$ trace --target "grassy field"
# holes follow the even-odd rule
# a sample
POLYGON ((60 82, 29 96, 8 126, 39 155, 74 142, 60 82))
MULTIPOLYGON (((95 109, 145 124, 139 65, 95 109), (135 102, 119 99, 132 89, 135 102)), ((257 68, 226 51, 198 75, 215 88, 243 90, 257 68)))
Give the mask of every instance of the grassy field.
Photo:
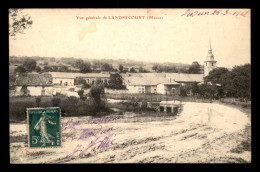
MULTIPOLYGON (((12 102, 35 102, 35 99, 39 96, 34 96, 24 97, 20 96, 22 97, 10 97, 9 100, 10 104, 12 102)), ((55 96, 52 97, 50 96, 41 97, 41 102, 50 102, 54 97, 56 98, 60 98, 61 100, 65 100, 67 97, 63 95, 59 95, 55 96)))
MULTIPOLYGON (((237 99, 231 98, 225 98, 221 100, 200 99, 202 98, 188 97, 172 96, 149 94, 129 94, 125 95, 117 94, 105 94, 105 98, 109 99, 122 100, 130 100, 130 103, 115 102, 111 103, 107 103, 107 108, 111 109, 115 109, 119 110, 118 113, 126 112, 147 113, 148 115, 153 113, 157 113, 148 108, 142 108, 135 106, 134 102, 159 101, 170 101, 175 100, 183 102, 187 102, 210 103, 216 103, 225 104, 230 106, 235 107, 241 110, 247 114, 251 114, 251 101, 243 102, 237 99)), ((51 97, 41 97, 40 107, 53 107, 51 100, 55 97, 60 99, 60 103, 59 107, 61 107, 63 117, 64 116, 89 116, 93 115, 92 110, 91 112, 92 107, 88 102, 75 98, 74 102, 68 101, 68 97, 61 95, 57 96, 51 97)), ((28 97, 10 97, 9 102, 9 116, 11 122, 17 122, 22 121, 26 119, 26 108, 37 107, 36 100, 37 97, 32 96, 28 97)))

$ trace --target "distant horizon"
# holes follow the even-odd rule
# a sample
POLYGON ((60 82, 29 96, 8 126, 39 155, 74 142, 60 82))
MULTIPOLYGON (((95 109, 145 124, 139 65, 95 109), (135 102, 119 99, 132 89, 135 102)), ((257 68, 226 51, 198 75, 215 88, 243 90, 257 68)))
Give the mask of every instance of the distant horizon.
MULTIPOLYGON (((206 16, 186 17, 181 15, 188 9, 65 9, 23 9, 23 13, 30 15, 33 21, 32 27, 25 30, 25 34, 18 34, 15 40, 9 38, 9 52, 10 56, 26 56, 31 57, 35 56, 44 57, 70 57, 95 60, 110 59, 116 60, 125 59, 142 62, 161 63, 170 63, 191 64, 196 61, 203 66, 210 48, 209 41, 210 41, 214 57, 217 62, 217 67, 223 67, 230 68, 237 65, 251 64, 250 39, 250 9, 247 16, 213 16, 206 16), (157 16, 163 18, 159 20, 101 20, 97 19, 79 20, 77 16, 87 17, 92 16, 127 16, 131 14, 137 16, 157 16)), ((249 9, 231 9, 235 11, 244 11, 249 9)))
MULTIPOLYGON (((112 60, 117 62, 118 61, 123 60, 127 60, 135 62, 140 62, 154 64, 167 64, 165 63, 172 64, 176 64, 187 65, 192 65, 193 62, 197 62, 198 61, 193 61, 189 64, 188 63, 174 62, 151 62, 151 61, 149 62, 141 60, 131 59, 121 59, 123 58, 117 59, 97 59, 87 58, 87 59, 76 57, 55 57, 49 56, 51 57, 35 56, 21 56, 11 55, 8 57, 12 57, 10 56, 21 58, 26 57, 31 58, 35 57, 44 58, 67 58, 82 59, 83 61, 86 60, 94 61, 95 60, 99 61, 106 60, 112 60)), ((238 66, 249 64, 252 64, 250 63, 243 63, 245 64, 236 65, 229 67, 221 66, 217 66, 217 68, 219 67, 223 67, 228 69, 232 69, 233 67, 238 66)), ((203 66, 205 64, 198 62, 199 64, 203 66)))

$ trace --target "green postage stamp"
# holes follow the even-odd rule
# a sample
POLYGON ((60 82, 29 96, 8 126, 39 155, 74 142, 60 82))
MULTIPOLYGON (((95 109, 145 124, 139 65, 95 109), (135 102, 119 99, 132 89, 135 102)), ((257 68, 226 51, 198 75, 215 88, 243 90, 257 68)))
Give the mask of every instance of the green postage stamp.
POLYGON ((60 108, 56 107, 51 107, 53 108, 27 108, 28 129, 29 138, 29 142, 28 144, 30 148, 34 148, 55 147, 61 147, 61 137, 60 116, 60 108))

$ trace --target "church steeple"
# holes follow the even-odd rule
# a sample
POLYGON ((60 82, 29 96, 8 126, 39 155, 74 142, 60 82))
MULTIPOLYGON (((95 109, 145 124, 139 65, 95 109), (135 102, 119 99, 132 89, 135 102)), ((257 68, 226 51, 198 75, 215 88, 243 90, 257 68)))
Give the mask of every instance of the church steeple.
POLYGON ((214 56, 212 52, 211 41, 209 41, 209 47, 208 54, 206 60, 205 62, 204 60, 204 76, 207 76, 211 70, 212 70, 217 67, 216 66, 217 61, 214 60, 214 56))
POLYGON ((209 48, 207 58, 207 60, 214 60, 214 54, 213 56, 211 45, 211 41, 209 41, 209 48))

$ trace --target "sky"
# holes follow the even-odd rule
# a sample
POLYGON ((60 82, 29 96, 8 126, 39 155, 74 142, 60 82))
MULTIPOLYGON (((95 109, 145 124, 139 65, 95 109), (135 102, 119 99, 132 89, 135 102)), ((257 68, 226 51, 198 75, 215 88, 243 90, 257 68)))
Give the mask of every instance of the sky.
MULTIPOLYGON (((18 56, 67 57, 97 59, 131 59, 140 61, 155 62, 167 62, 191 64, 194 60, 202 64, 206 59, 210 42, 217 66, 230 68, 236 65, 242 65, 251 61, 250 42, 250 10, 246 9, 230 9, 227 15, 195 15, 196 11, 204 13, 206 12, 213 13, 215 9, 190 9, 194 16, 187 16, 187 9, 23 9, 23 14, 30 15, 33 21, 32 27, 26 30, 24 34, 19 34, 14 38, 10 36, 9 43, 9 55, 18 56), (113 16, 144 16, 144 19, 108 19, 113 16), (87 17, 100 17, 100 19, 90 19, 86 20, 87 17), (158 18, 156 19, 146 19, 150 16, 158 18), (107 19, 103 19, 104 15, 107 19)), ((224 13, 226 9, 219 9, 224 13)))

